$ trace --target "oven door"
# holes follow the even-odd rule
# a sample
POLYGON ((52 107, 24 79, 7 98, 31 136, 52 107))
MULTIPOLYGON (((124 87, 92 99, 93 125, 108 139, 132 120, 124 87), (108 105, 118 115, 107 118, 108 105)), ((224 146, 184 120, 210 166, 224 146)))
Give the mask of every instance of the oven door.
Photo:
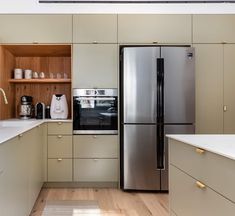
POLYGON ((76 134, 117 134, 117 129, 118 125, 117 120, 118 119, 117 112, 117 97, 74 97, 73 100, 73 133, 76 134))

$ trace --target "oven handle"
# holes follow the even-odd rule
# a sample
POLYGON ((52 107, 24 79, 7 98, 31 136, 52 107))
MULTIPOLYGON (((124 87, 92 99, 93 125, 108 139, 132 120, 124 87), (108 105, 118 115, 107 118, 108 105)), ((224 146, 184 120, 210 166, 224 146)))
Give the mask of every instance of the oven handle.
POLYGON ((97 98, 87 97, 83 97, 81 98, 76 98, 74 99, 79 101, 86 100, 92 100, 101 101, 102 99, 102 101, 106 100, 111 101, 117 99, 115 98, 111 97, 113 98, 109 97, 105 98, 99 98, 101 97, 97 98))

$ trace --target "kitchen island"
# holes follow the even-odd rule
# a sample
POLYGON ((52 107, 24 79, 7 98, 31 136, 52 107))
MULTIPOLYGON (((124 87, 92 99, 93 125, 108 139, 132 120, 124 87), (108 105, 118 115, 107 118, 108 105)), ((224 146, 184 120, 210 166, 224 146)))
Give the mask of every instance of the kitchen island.
POLYGON ((235 214, 235 188, 234 184, 235 180, 235 135, 168 135, 169 141, 169 152, 170 174, 170 207, 172 216, 219 216, 224 215, 229 216, 235 214))

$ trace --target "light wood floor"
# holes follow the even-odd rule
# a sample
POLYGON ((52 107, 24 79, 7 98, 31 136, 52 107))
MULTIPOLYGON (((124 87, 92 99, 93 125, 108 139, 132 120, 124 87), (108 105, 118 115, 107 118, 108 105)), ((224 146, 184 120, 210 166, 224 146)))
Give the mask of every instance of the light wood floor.
POLYGON ((102 213, 99 215, 104 216, 169 216, 168 205, 168 194, 150 193, 144 193, 124 192, 118 189, 76 189, 66 188, 64 189, 42 189, 42 190, 30 216, 41 216, 44 207, 47 200, 97 200, 102 213))

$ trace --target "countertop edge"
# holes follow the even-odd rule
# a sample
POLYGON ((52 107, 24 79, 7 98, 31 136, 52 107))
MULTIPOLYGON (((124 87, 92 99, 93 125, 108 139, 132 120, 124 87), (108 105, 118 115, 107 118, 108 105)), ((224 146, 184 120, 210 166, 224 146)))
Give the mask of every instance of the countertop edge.
MULTIPOLYGON (((72 119, 46 119, 38 120, 34 119, 30 119, 28 120, 32 120, 36 121, 29 125, 27 125, 24 127, 15 127, 13 131, 7 136, 4 138, 0 139, 0 145, 20 135, 21 134, 26 132, 44 123, 62 122, 68 123, 72 123, 72 119)), ((8 119, 6 120, 1 120, 4 121, 17 120, 21 121, 23 120, 17 119, 8 119)))
MULTIPOLYGON (((208 147, 205 145, 196 143, 192 141, 193 142, 189 142, 189 141, 179 137, 176 135, 166 135, 166 137, 177 141, 182 142, 189 145, 199 148, 200 148, 209 152, 225 157, 232 160, 235 160, 235 155, 229 154, 227 154, 222 151, 217 150, 214 148, 208 147)), ((216 136, 217 136, 219 135, 210 135, 211 137, 212 138, 216 136)), ((219 136, 227 136, 222 134, 220 135, 219 136)), ((235 135, 234 137, 234 142, 235 140, 235 135)), ((185 136, 187 136, 186 134, 185 136)), ((190 136, 192 136, 191 134, 190 136)))

